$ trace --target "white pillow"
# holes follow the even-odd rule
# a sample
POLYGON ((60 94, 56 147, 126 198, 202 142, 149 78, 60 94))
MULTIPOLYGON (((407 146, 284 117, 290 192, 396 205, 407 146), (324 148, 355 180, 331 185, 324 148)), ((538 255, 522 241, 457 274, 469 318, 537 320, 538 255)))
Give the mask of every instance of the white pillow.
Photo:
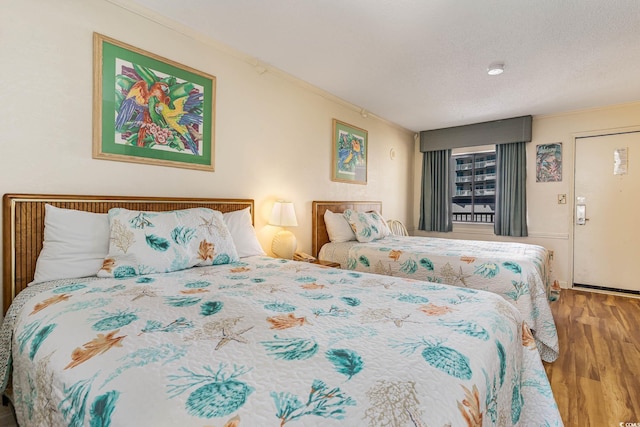
POLYGON ((252 224, 251 216, 249 206, 245 209, 223 213, 223 219, 233 239, 239 258, 258 255, 262 256, 266 255, 256 236, 255 230, 252 224))
POLYGON ((121 208, 111 208, 109 212, 110 235, 109 252, 98 272, 98 277, 109 277, 124 278, 136 275, 169 272, 193 267, 231 263, 239 260, 231 235, 224 222, 221 212, 205 208, 196 208, 163 212, 133 211, 121 208))
POLYGON ((324 214, 324 219, 330 242, 344 242, 356 240, 356 236, 349 223, 342 213, 335 213, 327 209, 324 214))
POLYGON ((45 204, 44 235, 43 247, 37 260, 34 280, 31 284, 54 280, 95 276, 108 252, 109 244, 109 224, 108 215, 60 208, 45 204))
POLYGON ((389 236, 391 233, 387 223, 381 215, 377 211, 367 212, 358 212, 348 209, 343 212, 343 214, 355 232, 357 240, 360 242, 368 242, 389 236))

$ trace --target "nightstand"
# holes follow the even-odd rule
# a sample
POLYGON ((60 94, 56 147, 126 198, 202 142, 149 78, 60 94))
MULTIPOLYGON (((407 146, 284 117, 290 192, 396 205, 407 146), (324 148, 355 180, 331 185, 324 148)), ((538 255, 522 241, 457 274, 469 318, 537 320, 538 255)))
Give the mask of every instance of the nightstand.
POLYGON ((340 263, 329 261, 319 260, 317 260, 312 263, 322 266, 332 268, 339 268, 341 267, 340 263))

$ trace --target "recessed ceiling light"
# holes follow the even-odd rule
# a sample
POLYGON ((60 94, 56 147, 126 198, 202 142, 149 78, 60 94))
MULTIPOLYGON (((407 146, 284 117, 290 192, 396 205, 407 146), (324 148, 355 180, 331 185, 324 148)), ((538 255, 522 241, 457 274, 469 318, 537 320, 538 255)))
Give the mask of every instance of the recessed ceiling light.
POLYGON ((503 73, 504 71, 504 64, 502 63, 493 63, 488 67, 487 72, 490 75, 498 75, 503 73))

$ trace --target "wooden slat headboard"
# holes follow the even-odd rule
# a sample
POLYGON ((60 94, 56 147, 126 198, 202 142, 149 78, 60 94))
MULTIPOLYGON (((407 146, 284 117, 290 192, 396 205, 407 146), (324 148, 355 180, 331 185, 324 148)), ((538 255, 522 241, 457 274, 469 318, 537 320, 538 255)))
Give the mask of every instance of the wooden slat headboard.
POLYGON ((132 210, 161 211, 205 207, 224 212, 240 210, 250 206, 253 223, 254 213, 254 201, 250 199, 169 198, 120 196, 59 195, 17 194, 4 194, 3 199, 3 314, 7 311, 14 297, 33 280, 37 258, 42 248, 44 227, 45 203, 61 208, 72 209, 98 213, 107 213, 111 208, 120 207, 132 210))
POLYGON ((329 238, 324 220, 324 213, 329 210, 335 213, 343 212, 348 209, 362 212, 375 211, 382 213, 382 202, 378 201, 312 201, 312 255, 317 257, 320 249, 324 244, 329 243, 329 238))

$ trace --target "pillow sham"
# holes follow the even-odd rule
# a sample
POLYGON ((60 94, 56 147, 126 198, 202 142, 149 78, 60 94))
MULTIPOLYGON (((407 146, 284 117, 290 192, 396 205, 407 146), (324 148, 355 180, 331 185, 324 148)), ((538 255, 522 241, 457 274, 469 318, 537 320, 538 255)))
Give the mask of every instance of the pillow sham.
POLYGON ((383 217, 376 211, 368 212, 359 212, 348 209, 342 213, 351 226, 359 242, 369 242, 389 236, 391 233, 387 224, 383 217))
POLYGON ((232 237, 239 258, 251 256, 262 256, 266 255, 256 236, 255 230, 252 224, 250 207, 241 210, 223 213, 223 219, 232 237))
POLYGON ((108 252, 109 246, 109 222, 108 215, 55 207, 45 203, 44 234, 43 247, 37 259, 34 278, 31 284, 54 280, 95 276, 108 252))
POLYGON ((231 263, 239 260, 231 235, 224 222, 221 212, 205 208, 196 208, 164 212, 134 211, 122 208, 109 209, 110 238, 108 254, 98 272, 98 277, 112 277, 121 278, 138 275, 176 271, 193 267, 231 263))
POLYGON ((342 213, 335 213, 327 209, 324 214, 324 219, 328 235, 330 241, 335 243, 356 240, 356 236, 348 221, 342 213))

